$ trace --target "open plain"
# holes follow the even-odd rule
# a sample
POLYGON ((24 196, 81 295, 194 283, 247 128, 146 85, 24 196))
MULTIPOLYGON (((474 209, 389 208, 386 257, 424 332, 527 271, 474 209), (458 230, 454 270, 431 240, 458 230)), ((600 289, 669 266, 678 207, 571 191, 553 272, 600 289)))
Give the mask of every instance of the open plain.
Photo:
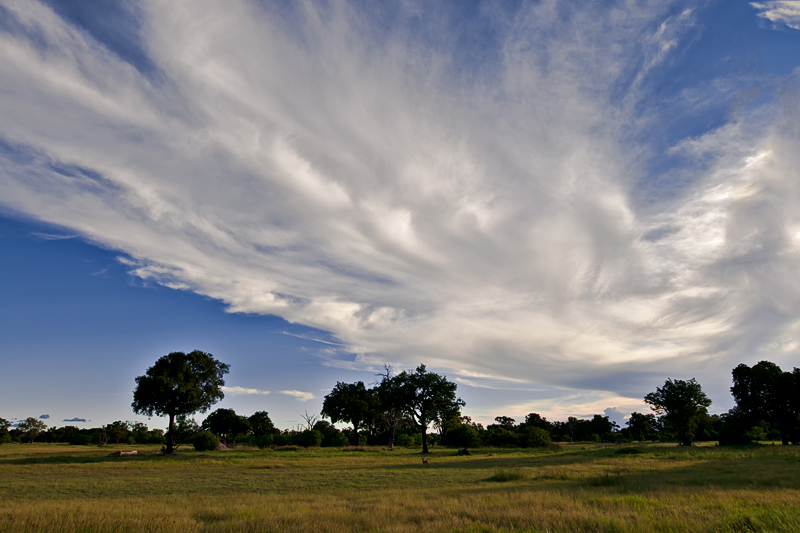
POLYGON ((459 456, 454 449, 434 449, 425 468, 417 449, 346 448, 342 449, 238 449, 234 451, 200 453, 182 446, 173 457, 158 456, 158 447, 136 446, 140 454, 134 457, 108 457, 108 453, 135 448, 130 446, 93 447, 46 444, 0 446, 0 532, 188 532, 293 531, 326 532, 357 531, 404 532, 409 531, 674 532, 800 531, 800 447, 769 445, 742 447, 697 446, 689 448, 668 444, 634 444, 623 446, 578 443, 555 446, 544 450, 492 449, 472 450, 470 456, 459 456))

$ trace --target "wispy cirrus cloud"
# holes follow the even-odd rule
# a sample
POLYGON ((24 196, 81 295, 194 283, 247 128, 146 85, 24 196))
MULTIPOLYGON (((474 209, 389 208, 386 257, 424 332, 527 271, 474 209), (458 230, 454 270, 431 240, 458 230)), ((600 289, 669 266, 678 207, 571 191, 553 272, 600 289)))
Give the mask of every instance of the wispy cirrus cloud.
MULTIPOLYGON (((653 386, 654 375, 720 376, 751 353, 787 356, 797 333, 800 221, 796 137, 789 117, 797 95, 786 90, 781 102, 740 113, 735 120, 673 143, 670 154, 684 162, 669 175, 669 195, 659 196, 646 162, 656 144, 637 139, 664 118, 662 102, 691 111, 735 92, 725 80, 655 98, 653 92, 672 59, 696 39, 696 9, 688 2, 572 6, 549 0, 510 10, 489 2, 482 13, 492 39, 467 61, 460 55, 455 23, 426 3, 398 3, 391 18, 341 2, 326 5, 303 1, 288 13, 244 3, 192 2, 143 2, 139 24, 144 53, 154 69, 145 74, 37 1, 5 2, 14 30, 0 33, 1 135, 9 148, 0 152, 0 200, 7 208, 56 224, 124 253, 133 274, 176 289, 193 291, 225 302, 231 312, 268 313, 330 332, 342 343, 319 351, 325 365, 377 369, 386 360, 406 369, 422 361, 463 380, 553 385, 572 406, 595 406, 595 400, 562 392, 580 389, 619 406, 653 386)), ((300 391, 280 391, 306 401, 314 396, 300 391)))

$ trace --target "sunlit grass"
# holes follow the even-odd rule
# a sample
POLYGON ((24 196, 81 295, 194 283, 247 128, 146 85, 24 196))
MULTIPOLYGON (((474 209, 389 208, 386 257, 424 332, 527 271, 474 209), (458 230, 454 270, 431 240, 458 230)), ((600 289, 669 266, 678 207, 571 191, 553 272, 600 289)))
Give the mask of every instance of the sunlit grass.
POLYGON ((51 445, 1 445, 0 455, 0 531, 116 531, 332 531, 553 531, 664 531, 800 531, 800 451, 790 446, 761 446, 745 448, 697 447, 687 448, 658 444, 635 445, 641 453, 619 454, 616 446, 575 444, 542 451, 474 450, 472 456, 456 456, 456 450, 435 450, 424 468, 417 450, 370 450, 357 453, 331 449, 284 451, 243 450, 200 453, 181 448, 175 458, 156 457, 157 447, 138 446, 139 457, 110 458, 106 454, 125 447, 100 448, 51 445))

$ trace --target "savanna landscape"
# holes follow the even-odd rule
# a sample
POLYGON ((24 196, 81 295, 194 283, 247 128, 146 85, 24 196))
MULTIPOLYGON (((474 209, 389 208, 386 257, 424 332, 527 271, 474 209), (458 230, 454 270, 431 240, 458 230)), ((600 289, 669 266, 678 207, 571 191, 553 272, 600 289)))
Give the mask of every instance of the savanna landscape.
POLYGON ((349 531, 478 531, 595 532, 700 531, 705 532, 796 531, 800 526, 800 448, 775 444, 723 447, 708 444, 684 447, 671 443, 596 444, 567 442, 542 449, 475 449, 463 457, 454 449, 433 447, 424 466, 418 448, 347 447, 343 448, 303 448, 290 446, 261 450, 244 445, 228 451, 199 452, 182 446, 171 456, 161 456, 157 445, 136 446, 138 456, 115 457, 108 454, 133 447, 111 444, 104 447, 44 444, 0 445, 0 531, 84 532, 157 531, 171 532, 296 531, 332 532, 349 531))

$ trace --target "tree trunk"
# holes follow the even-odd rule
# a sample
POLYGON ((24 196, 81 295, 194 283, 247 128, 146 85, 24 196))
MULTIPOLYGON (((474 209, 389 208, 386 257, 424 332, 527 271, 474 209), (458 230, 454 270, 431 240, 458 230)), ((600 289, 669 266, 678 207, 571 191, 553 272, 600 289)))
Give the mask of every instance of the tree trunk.
POLYGON ((353 426, 355 438, 355 446, 359 446, 360 444, 359 436, 358 431, 358 424, 354 423, 353 422, 353 426))
POLYGON ((429 453, 427 439, 427 424, 425 418, 422 418, 421 421, 422 438, 422 442, 423 448, 422 453, 425 454, 429 453))
POLYGON ((173 454, 175 447, 175 423, 174 425, 175 415, 172 413, 170 413, 169 418, 169 428, 166 437, 166 445, 165 454, 173 454))
POLYGON ((788 433, 781 428, 779 431, 780 431, 780 435, 782 443, 782 445, 788 445, 789 443, 788 433))

